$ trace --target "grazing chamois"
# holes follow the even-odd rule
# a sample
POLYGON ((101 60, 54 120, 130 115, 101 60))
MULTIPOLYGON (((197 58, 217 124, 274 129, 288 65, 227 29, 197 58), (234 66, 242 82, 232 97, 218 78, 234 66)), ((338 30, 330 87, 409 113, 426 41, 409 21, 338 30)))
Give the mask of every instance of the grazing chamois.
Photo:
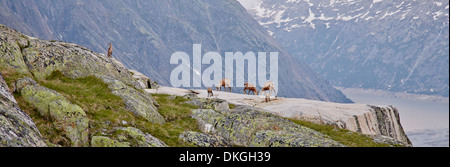
POLYGON ((208 97, 213 97, 214 96, 213 92, 214 91, 210 88, 207 89, 208 95, 208 97))
POLYGON ((265 101, 267 104, 270 100, 270 95, 271 94, 267 93, 265 95, 265 101))
POLYGON ((256 92, 256 95, 258 95, 258 92, 255 86, 256 85, 254 85, 250 83, 245 83, 244 86, 245 86, 244 88, 244 92, 247 93, 249 96, 250 92, 254 92, 253 93, 254 96, 256 92), (248 94, 246 91, 246 90, 249 90, 248 94))
POLYGON ((262 88, 260 93, 262 94, 262 92, 269 91, 269 94, 271 94, 273 90, 275 93, 275 97, 277 97, 277 93, 275 89, 274 83, 271 81, 270 81, 265 84, 264 85, 262 88))
POLYGON ((227 87, 228 87, 230 92, 231 92, 231 86, 230 88, 231 81, 227 78, 221 80, 220 81, 216 88, 218 92, 220 90, 221 92, 221 88, 224 87, 225 91, 227 91, 227 87))

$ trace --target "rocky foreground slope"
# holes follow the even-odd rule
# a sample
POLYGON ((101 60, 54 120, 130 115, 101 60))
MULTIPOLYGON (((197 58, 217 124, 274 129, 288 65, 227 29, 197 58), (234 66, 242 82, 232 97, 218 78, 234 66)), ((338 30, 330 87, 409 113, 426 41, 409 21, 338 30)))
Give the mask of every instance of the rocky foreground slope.
POLYGON ((51 42, 37 39, 0 25, 0 84, 0 146, 16 147, 20 146, 31 147, 55 146, 74 147, 155 147, 178 146, 199 146, 203 147, 248 146, 268 147, 273 146, 307 147, 311 146, 330 147, 339 147, 343 145, 316 131, 298 124, 262 109, 246 105, 240 105, 232 109, 225 100, 207 100, 200 98, 196 98, 189 94, 183 98, 175 97, 168 98, 174 101, 186 101, 181 104, 175 103, 173 110, 180 108, 192 108, 185 117, 179 119, 164 109, 165 103, 159 104, 155 98, 143 89, 158 87, 152 81, 140 73, 129 70, 113 58, 109 58, 102 54, 98 54, 78 45, 61 42, 51 42), (176 121, 188 124, 189 128, 184 128, 185 125, 178 125, 176 121), (91 90, 85 94, 81 93, 84 89, 91 90), (94 100, 89 100, 89 96, 95 96, 94 100))
POLYGON ((9 90, 8 86, 5 81, 2 75, 0 75, 0 125, 0 146, 4 146, 19 147, 28 146, 41 147, 46 146, 45 142, 42 137, 36 126, 33 122, 31 118, 20 109, 16 101, 9 90))
MULTIPOLYGON (((19 94, 28 103, 36 107, 41 117, 48 117, 53 121, 53 127, 67 133, 63 134, 71 144, 69 146, 89 146, 88 125, 89 121, 86 117, 85 112, 78 106, 71 103, 63 96, 60 93, 40 85, 35 81, 43 80, 56 71, 60 72, 65 76, 69 78, 80 78, 90 76, 94 76, 100 79, 107 84, 112 93, 122 98, 125 104, 126 109, 136 116, 141 117, 149 122, 157 124, 165 124, 164 120, 158 112, 156 101, 149 95, 138 90, 150 87, 154 85, 152 81, 137 72, 129 70, 113 58, 108 58, 104 55, 96 53, 77 45, 61 42, 52 42, 41 40, 28 36, 4 26, 0 24, 0 43, 1 57, 0 62, 0 66, 4 70, 15 71, 18 75, 27 77, 16 79, 9 89, 2 77, 2 118, 16 118, 11 116, 9 108, 15 109, 18 115, 23 114, 18 107, 11 93, 13 92, 19 94)), ((28 119, 10 120, 2 123, 2 130, 4 130, 1 138, 4 146, 44 146, 33 140, 27 144, 21 141, 24 138, 39 139, 39 132, 34 133, 24 133, 21 135, 14 135, 9 129, 17 128, 23 130, 16 125, 11 123, 24 121, 31 131, 36 131, 32 121, 28 117, 20 116, 28 119), (6 140, 3 135, 13 136, 12 140, 6 140)))

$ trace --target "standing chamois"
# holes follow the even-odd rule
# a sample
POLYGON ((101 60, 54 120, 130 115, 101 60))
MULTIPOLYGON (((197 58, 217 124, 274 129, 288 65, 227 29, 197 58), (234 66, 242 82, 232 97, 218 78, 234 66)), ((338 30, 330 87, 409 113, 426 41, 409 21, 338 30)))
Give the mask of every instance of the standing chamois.
POLYGON ((227 87, 229 88, 229 92, 231 92, 231 86, 230 88, 231 81, 227 78, 220 80, 220 82, 218 84, 216 88, 218 92, 220 90, 221 92, 221 88, 224 87, 225 91, 227 91, 227 87))
POLYGON ((109 46, 107 53, 107 57, 110 58, 112 57, 113 50, 111 42, 110 41, 109 46))
POLYGON ((214 96, 213 92, 214 91, 210 88, 207 89, 208 95, 208 97, 213 97, 214 96))
MULTIPOLYGON (((262 92, 269 91, 269 94, 273 93, 271 92, 273 91, 275 92, 275 96, 277 99, 277 93, 275 89, 274 83, 272 81, 268 81, 262 88, 260 93, 262 94, 262 92)), ((267 94, 266 95, 267 97, 267 94)))

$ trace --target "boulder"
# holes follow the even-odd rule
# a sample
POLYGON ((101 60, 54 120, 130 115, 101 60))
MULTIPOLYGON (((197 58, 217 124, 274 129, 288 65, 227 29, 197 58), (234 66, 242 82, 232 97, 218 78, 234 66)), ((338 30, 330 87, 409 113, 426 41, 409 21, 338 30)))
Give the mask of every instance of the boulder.
POLYGON ((227 101, 220 99, 212 99, 196 98, 189 97, 190 100, 183 103, 190 104, 196 106, 200 109, 212 109, 221 113, 224 112, 230 111, 229 104, 227 101))
POLYGON ((143 74, 137 71, 133 70, 129 70, 133 75, 133 77, 137 82, 141 88, 142 89, 156 89, 160 86, 155 82, 153 81, 149 78, 143 74))
POLYGON ((75 147, 85 146, 89 146, 88 140, 88 136, 89 132, 88 128, 89 120, 86 115, 82 108, 69 102, 65 100, 58 100, 52 102, 48 104, 49 111, 49 115, 52 121, 53 126, 58 130, 64 133, 65 137, 69 138, 70 143, 71 141, 71 146, 77 146, 75 147))
POLYGON ((331 140, 327 140, 322 137, 317 136, 314 134, 310 134, 302 132, 279 130, 281 131, 273 130, 264 130, 262 131, 258 131, 254 136, 249 145, 251 147, 342 147, 343 145, 331 140))
POLYGON ((91 147, 130 147, 130 143, 125 142, 121 142, 114 140, 113 140, 108 137, 102 136, 93 136, 91 142, 91 147))
POLYGON ((240 106, 225 113, 220 113, 210 109, 198 109, 192 111, 192 117, 198 120, 201 129, 204 130, 207 125, 212 125, 211 129, 211 133, 222 137, 229 141, 232 145, 258 147, 310 147, 314 146, 321 147, 341 147, 343 145, 328 138, 324 135, 311 129, 301 126, 278 116, 250 106, 240 106))
POLYGON ((203 133, 188 131, 186 131, 179 135, 179 138, 183 140, 185 142, 191 144, 195 146, 202 147, 231 147, 231 146, 227 140, 220 136, 207 134, 203 133))
POLYGON ((21 90, 21 94, 24 100, 36 107, 38 111, 41 116, 49 118, 52 122, 54 127, 58 130, 62 132, 66 138, 70 141, 71 145, 75 147, 85 146, 89 146, 88 137, 88 123, 89 121, 85 113, 82 108, 69 102, 64 96, 59 93, 55 91, 39 85, 29 85, 21 90))
POLYGON ((39 85, 30 85, 28 86, 27 86, 21 90, 21 94, 25 101, 26 101, 36 107, 41 116, 48 117, 49 115, 49 111, 48 107, 50 103, 59 100, 67 100, 64 96, 59 93, 55 91, 39 85))
POLYGON ((24 78, 19 79, 14 83, 13 87, 14 85, 14 92, 21 93, 21 90, 27 86, 33 85, 37 85, 36 81, 33 80, 33 79, 26 77, 24 78))
POLYGON ((162 124, 166 123, 165 122, 164 118, 160 115, 156 106, 160 105, 155 101, 150 94, 144 93, 137 90, 125 84, 119 80, 112 78, 104 76, 96 76, 102 79, 105 83, 109 85, 108 87, 112 90, 112 93, 120 97, 125 101, 126 109, 133 113, 137 116, 140 116, 152 123, 162 124))
POLYGON ((121 143, 122 142, 126 142, 130 143, 130 146, 135 147, 168 147, 165 143, 158 139, 147 133, 145 133, 138 129, 133 127, 119 127, 115 129, 115 134, 121 143))

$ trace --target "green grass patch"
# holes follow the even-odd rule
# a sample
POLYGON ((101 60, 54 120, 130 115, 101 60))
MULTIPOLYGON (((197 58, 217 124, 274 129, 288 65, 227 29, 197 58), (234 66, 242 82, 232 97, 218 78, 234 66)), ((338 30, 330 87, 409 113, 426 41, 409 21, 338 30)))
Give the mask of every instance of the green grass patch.
POLYGON ((350 147, 390 147, 390 145, 388 144, 382 143, 378 143, 374 142, 372 138, 371 138, 366 135, 358 133, 343 129, 336 128, 332 126, 328 125, 321 125, 312 123, 307 121, 303 121, 294 119, 288 119, 295 123, 309 128, 321 133, 327 135, 327 137, 340 143, 350 147))
POLYGON ((151 123, 141 117, 137 116, 125 109, 125 104, 122 98, 113 94, 106 84, 99 78, 92 76, 82 78, 74 79, 66 77, 59 71, 54 71, 51 75, 46 78, 47 80, 39 82, 41 85, 56 91, 62 94, 70 101, 82 107, 90 119, 90 131, 91 135, 98 135, 102 132, 110 132, 114 131, 113 127, 118 127, 123 126, 121 121, 125 121, 130 125, 152 135, 161 140, 170 146, 188 146, 178 139, 178 135, 187 130, 198 131, 197 124, 194 119, 190 118, 190 111, 196 107, 181 102, 187 101, 180 97, 169 99, 169 95, 155 95, 153 96, 160 105, 159 112, 164 118, 167 124, 161 125, 151 123))
MULTIPOLYGON (((184 147, 188 146, 189 147, 193 145, 187 145, 179 140, 178 136, 185 131, 195 131, 200 132, 197 123, 195 119, 191 118, 191 110, 198 108, 195 106, 183 103, 188 100, 187 99, 164 94, 151 94, 160 105, 159 112, 163 117, 167 121, 165 122, 163 135, 158 138, 165 141, 167 145, 171 146, 184 147)), ((154 137, 158 137, 156 133, 155 133, 154 137)))
POLYGON ((30 78, 34 78, 30 75, 26 75, 18 72, 11 68, 0 66, 0 71, 9 87, 12 92, 14 90, 10 88, 13 88, 13 83, 20 78, 28 77, 30 78))
POLYGON ((229 104, 229 108, 231 109, 235 109, 236 107, 236 105, 231 103, 227 103, 229 104))

